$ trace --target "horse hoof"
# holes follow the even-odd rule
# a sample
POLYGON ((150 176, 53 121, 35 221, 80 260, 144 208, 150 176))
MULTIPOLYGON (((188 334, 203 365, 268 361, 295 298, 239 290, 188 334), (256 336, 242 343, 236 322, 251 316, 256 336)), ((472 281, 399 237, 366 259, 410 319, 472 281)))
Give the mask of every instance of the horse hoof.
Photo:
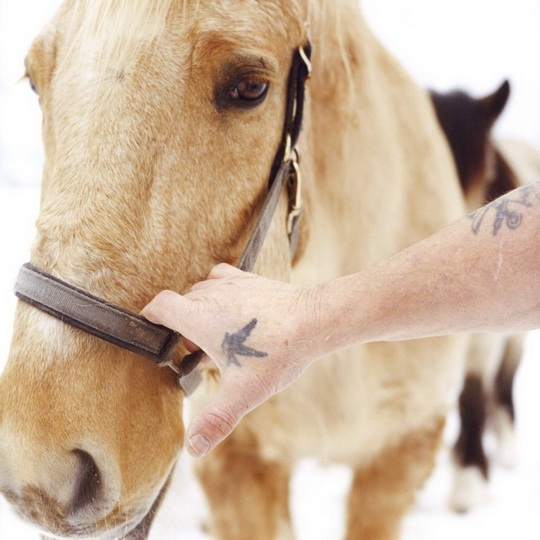
POLYGON ((514 423, 506 410, 502 409, 496 411, 493 422, 497 438, 497 450, 495 456, 496 463, 506 468, 511 468, 515 466, 518 454, 516 437, 514 423))
POLYGON ((488 498, 489 493, 487 480, 478 468, 474 467, 467 467, 456 470, 452 492, 449 503, 452 510, 458 513, 465 513, 485 503, 488 498))

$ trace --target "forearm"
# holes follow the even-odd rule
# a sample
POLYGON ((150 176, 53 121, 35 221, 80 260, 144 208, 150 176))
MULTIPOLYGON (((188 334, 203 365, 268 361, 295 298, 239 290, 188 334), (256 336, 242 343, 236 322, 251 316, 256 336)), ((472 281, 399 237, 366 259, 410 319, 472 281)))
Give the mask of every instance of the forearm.
POLYGON ((330 350, 360 342, 409 339, 466 331, 525 330, 540 327, 540 183, 516 191, 472 215, 464 218, 442 231, 368 270, 328 282, 319 288, 321 312, 325 313, 324 348, 330 350))

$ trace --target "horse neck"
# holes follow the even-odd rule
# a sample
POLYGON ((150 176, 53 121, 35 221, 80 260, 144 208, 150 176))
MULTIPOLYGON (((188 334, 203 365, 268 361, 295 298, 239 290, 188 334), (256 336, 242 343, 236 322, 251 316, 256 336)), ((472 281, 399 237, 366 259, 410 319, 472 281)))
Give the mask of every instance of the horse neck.
MULTIPOLYGON (((313 61, 314 69, 310 84, 312 148, 317 163, 315 169, 320 183, 335 184, 335 175, 327 173, 338 161, 346 167, 360 143, 365 150, 372 143, 375 150, 379 151, 386 132, 392 132, 398 124, 404 125, 411 116, 402 106, 402 98, 412 94, 413 108, 417 105, 419 89, 382 45, 367 25, 358 7, 358 2, 338 1, 330 5, 323 1, 327 11, 321 11, 325 16, 312 22, 313 35, 316 36, 313 61), (332 167, 321 163, 321 159, 333 161, 332 167)), ((347 183, 350 174, 340 180, 347 183)))
POLYGON ((305 165, 311 188, 307 199, 311 206, 309 227, 312 247, 318 243, 318 249, 307 247, 308 258, 327 249, 334 261, 316 279, 361 268, 393 253, 446 225, 462 210, 462 200, 452 159, 426 94, 407 74, 372 33, 354 2, 336 2, 331 17, 312 21, 314 43, 313 76, 309 87, 310 103, 309 123, 306 127, 306 137, 312 169, 305 165), (429 193, 433 200, 444 200, 439 214, 422 206, 417 193, 429 193), (358 249, 360 231, 367 231, 362 236, 362 250, 358 249), (411 221, 410 215, 422 215, 422 219, 411 221))
MULTIPOLYGON (((306 130, 309 134, 310 153, 313 161, 313 171, 309 171, 318 191, 324 192, 323 198, 339 196, 336 187, 341 186, 346 189, 348 184, 358 182, 360 172, 370 173, 370 166, 366 164, 359 169, 354 155, 380 153, 385 132, 392 134, 396 120, 403 116, 398 98, 387 91, 391 78, 401 93, 418 90, 386 51, 368 27, 355 2, 334 2, 331 7, 325 4, 324 16, 311 22, 312 34, 316 37, 314 45, 313 73, 309 88, 310 102, 310 113, 306 130)), ((387 148, 385 152, 394 153, 394 148, 387 148)))

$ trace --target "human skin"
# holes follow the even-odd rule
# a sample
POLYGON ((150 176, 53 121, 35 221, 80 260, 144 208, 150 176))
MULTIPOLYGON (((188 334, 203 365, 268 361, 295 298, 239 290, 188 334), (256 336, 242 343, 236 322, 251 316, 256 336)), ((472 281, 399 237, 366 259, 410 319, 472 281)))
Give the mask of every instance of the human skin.
POLYGON ((540 181, 517 189, 463 218, 441 231, 368 269, 312 287, 304 287, 271 280, 221 264, 213 269, 206 280, 195 285, 183 296, 171 291, 160 292, 141 312, 150 320, 178 331, 189 341, 188 346, 201 348, 215 364, 221 373, 219 390, 213 399, 193 420, 187 431, 187 449, 194 456, 205 455, 230 434, 242 417, 273 395, 292 384, 313 361, 329 353, 359 343, 413 339, 462 332, 521 331, 540 328, 540 186, 540 181))

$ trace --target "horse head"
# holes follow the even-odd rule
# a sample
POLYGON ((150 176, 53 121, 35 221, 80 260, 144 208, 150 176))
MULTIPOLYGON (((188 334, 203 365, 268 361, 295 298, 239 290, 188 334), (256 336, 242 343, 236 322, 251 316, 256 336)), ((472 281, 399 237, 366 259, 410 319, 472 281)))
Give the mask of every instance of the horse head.
POLYGON ((431 98, 439 121, 452 151, 461 185, 470 210, 475 209, 515 187, 516 183, 505 179, 512 173, 492 141, 492 129, 505 107, 510 95, 510 83, 505 81, 492 93, 480 98, 476 98, 463 91, 459 90, 447 93, 431 92, 431 98))
MULTIPOLYGON (((26 60, 28 76, 41 101, 46 159, 36 237, 31 254, 31 263, 41 270, 136 313, 162 288, 186 291, 219 261, 235 263, 243 248, 266 193, 269 174, 282 133, 287 81, 293 50, 306 40, 303 10, 294 2, 279 1, 262 3, 197 0, 140 1, 68 0, 33 44, 26 60)), ((20 514, 54 536, 77 537, 127 534, 146 516, 163 491, 183 442, 182 395, 173 373, 117 347, 71 327, 26 304, 18 302, 10 357, 0 380, 0 489, 20 514)), ((286 230, 286 202, 282 199, 259 261, 258 270, 275 278, 287 278, 290 267, 289 246, 286 230)))

